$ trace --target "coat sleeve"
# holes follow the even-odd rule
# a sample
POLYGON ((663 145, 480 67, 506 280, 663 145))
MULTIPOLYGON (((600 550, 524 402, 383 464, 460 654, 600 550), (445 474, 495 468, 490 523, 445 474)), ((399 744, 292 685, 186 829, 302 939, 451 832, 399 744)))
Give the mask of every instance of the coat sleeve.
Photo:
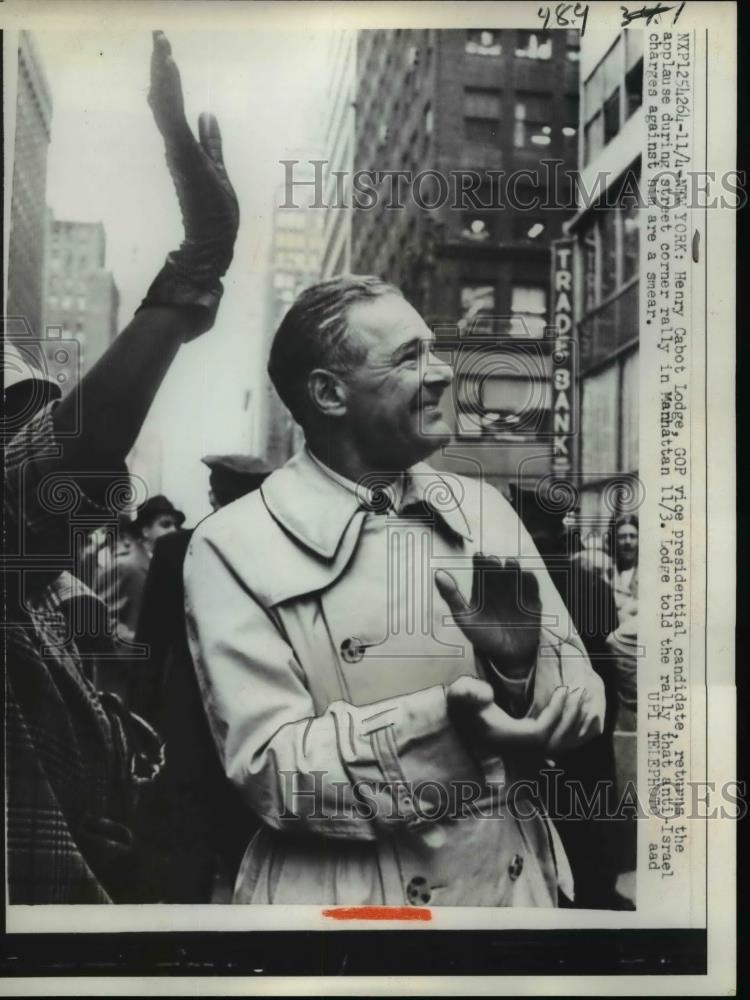
POLYGON ((438 686, 360 707, 338 700, 317 716, 301 666, 279 625, 247 589, 224 552, 198 528, 192 540, 185 566, 186 612, 189 642, 212 731, 226 773, 264 823, 276 829, 304 830, 329 837, 371 840, 398 826, 419 827, 428 822, 437 784, 451 794, 453 783, 481 782, 482 774, 449 720, 444 687, 438 686))
POLYGON ((525 681, 510 680, 495 670, 495 674, 504 684, 508 693, 508 708, 515 714, 527 714, 535 718, 548 702, 556 687, 564 684, 571 690, 583 687, 586 695, 582 712, 587 720, 593 716, 596 720, 590 738, 602 733, 606 705, 603 681, 594 670, 566 606, 531 536, 510 504, 493 487, 485 486, 483 498, 484 516, 492 524, 495 537, 495 546, 501 551, 489 553, 518 559, 522 569, 532 570, 537 577, 542 605, 542 626, 539 650, 535 665, 525 681))

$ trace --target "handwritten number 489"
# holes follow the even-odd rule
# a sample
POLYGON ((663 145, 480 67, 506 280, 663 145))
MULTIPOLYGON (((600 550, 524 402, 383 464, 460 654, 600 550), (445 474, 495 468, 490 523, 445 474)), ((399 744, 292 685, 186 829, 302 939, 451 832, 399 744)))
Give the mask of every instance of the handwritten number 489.
MULTIPOLYGON (((580 26, 581 36, 585 33, 586 23, 589 11, 589 4, 575 3, 559 3, 554 8, 554 13, 553 26, 559 28, 576 27, 580 26)), ((553 16, 553 11, 550 6, 538 8, 538 16, 543 22, 543 30, 547 29, 553 16)))

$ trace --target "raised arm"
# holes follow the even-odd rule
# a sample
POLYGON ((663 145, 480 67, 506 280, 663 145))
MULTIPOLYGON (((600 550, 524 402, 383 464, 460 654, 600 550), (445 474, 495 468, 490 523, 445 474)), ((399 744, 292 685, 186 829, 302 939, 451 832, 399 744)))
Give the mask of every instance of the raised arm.
POLYGON ((62 466, 71 471, 117 469, 133 446, 156 392, 181 344, 212 328, 222 293, 221 280, 231 262, 239 221, 238 201, 224 168, 219 127, 213 115, 202 114, 199 121, 199 141, 194 136, 185 117, 179 72, 172 57, 170 44, 162 32, 154 32, 149 101, 156 123, 164 139, 166 158, 181 208, 185 237, 180 248, 170 253, 135 316, 79 385, 54 411, 54 427, 62 448, 62 466))

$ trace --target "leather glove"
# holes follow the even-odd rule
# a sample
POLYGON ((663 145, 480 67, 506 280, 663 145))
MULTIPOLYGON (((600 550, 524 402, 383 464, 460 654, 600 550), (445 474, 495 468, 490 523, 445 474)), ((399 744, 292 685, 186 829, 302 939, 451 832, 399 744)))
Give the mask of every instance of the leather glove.
POLYGON ((451 574, 441 569, 435 575, 436 586, 452 613, 456 622, 472 644, 475 651, 491 660, 498 670, 510 676, 526 676, 536 660, 540 635, 541 605, 538 581, 532 572, 522 570, 517 560, 507 559, 504 564, 496 557, 475 553, 473 559, 472 593, 471 604, 467 603, 451 574))
POLYGON ((220 130, 214 116, 203 112, 199 119, 199 143, 195 138, 186 119, 179 71, 172 57, 170 43, 162 32, 154 31, 151 66, 151 82, 148 98, 157 126, 164 139, 167 164, 174 183, 182 215, 185 237, 179 249, 168 254, 164 266, 152 284, 140 308, 152 305, 184 306, 190 308, 192 321, 187 341, 208 330, 213 325, 223 291, 221 280, 231 263, 239 222, 238 200, 224 168, 220 130))

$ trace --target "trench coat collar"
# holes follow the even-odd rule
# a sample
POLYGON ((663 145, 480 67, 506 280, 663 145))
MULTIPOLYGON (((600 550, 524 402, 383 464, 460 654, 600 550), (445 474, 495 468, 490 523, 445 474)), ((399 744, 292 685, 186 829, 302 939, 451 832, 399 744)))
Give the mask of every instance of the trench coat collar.
MULTIPOLYGON (((324 558, 331 559, 335 556, 344 533, 361 508, 358 496, 328 475, 304 447, 280 469, 271 474, 260 488, 264 503, 277 522, 303 545, 324 558)), ((450 482, 425 463, 419 463, 408 470, 409 478, 406 494, 410 501, 417 500, 425 503, 453 532, 467 540, 471 540, 470 527, 450 482)))

